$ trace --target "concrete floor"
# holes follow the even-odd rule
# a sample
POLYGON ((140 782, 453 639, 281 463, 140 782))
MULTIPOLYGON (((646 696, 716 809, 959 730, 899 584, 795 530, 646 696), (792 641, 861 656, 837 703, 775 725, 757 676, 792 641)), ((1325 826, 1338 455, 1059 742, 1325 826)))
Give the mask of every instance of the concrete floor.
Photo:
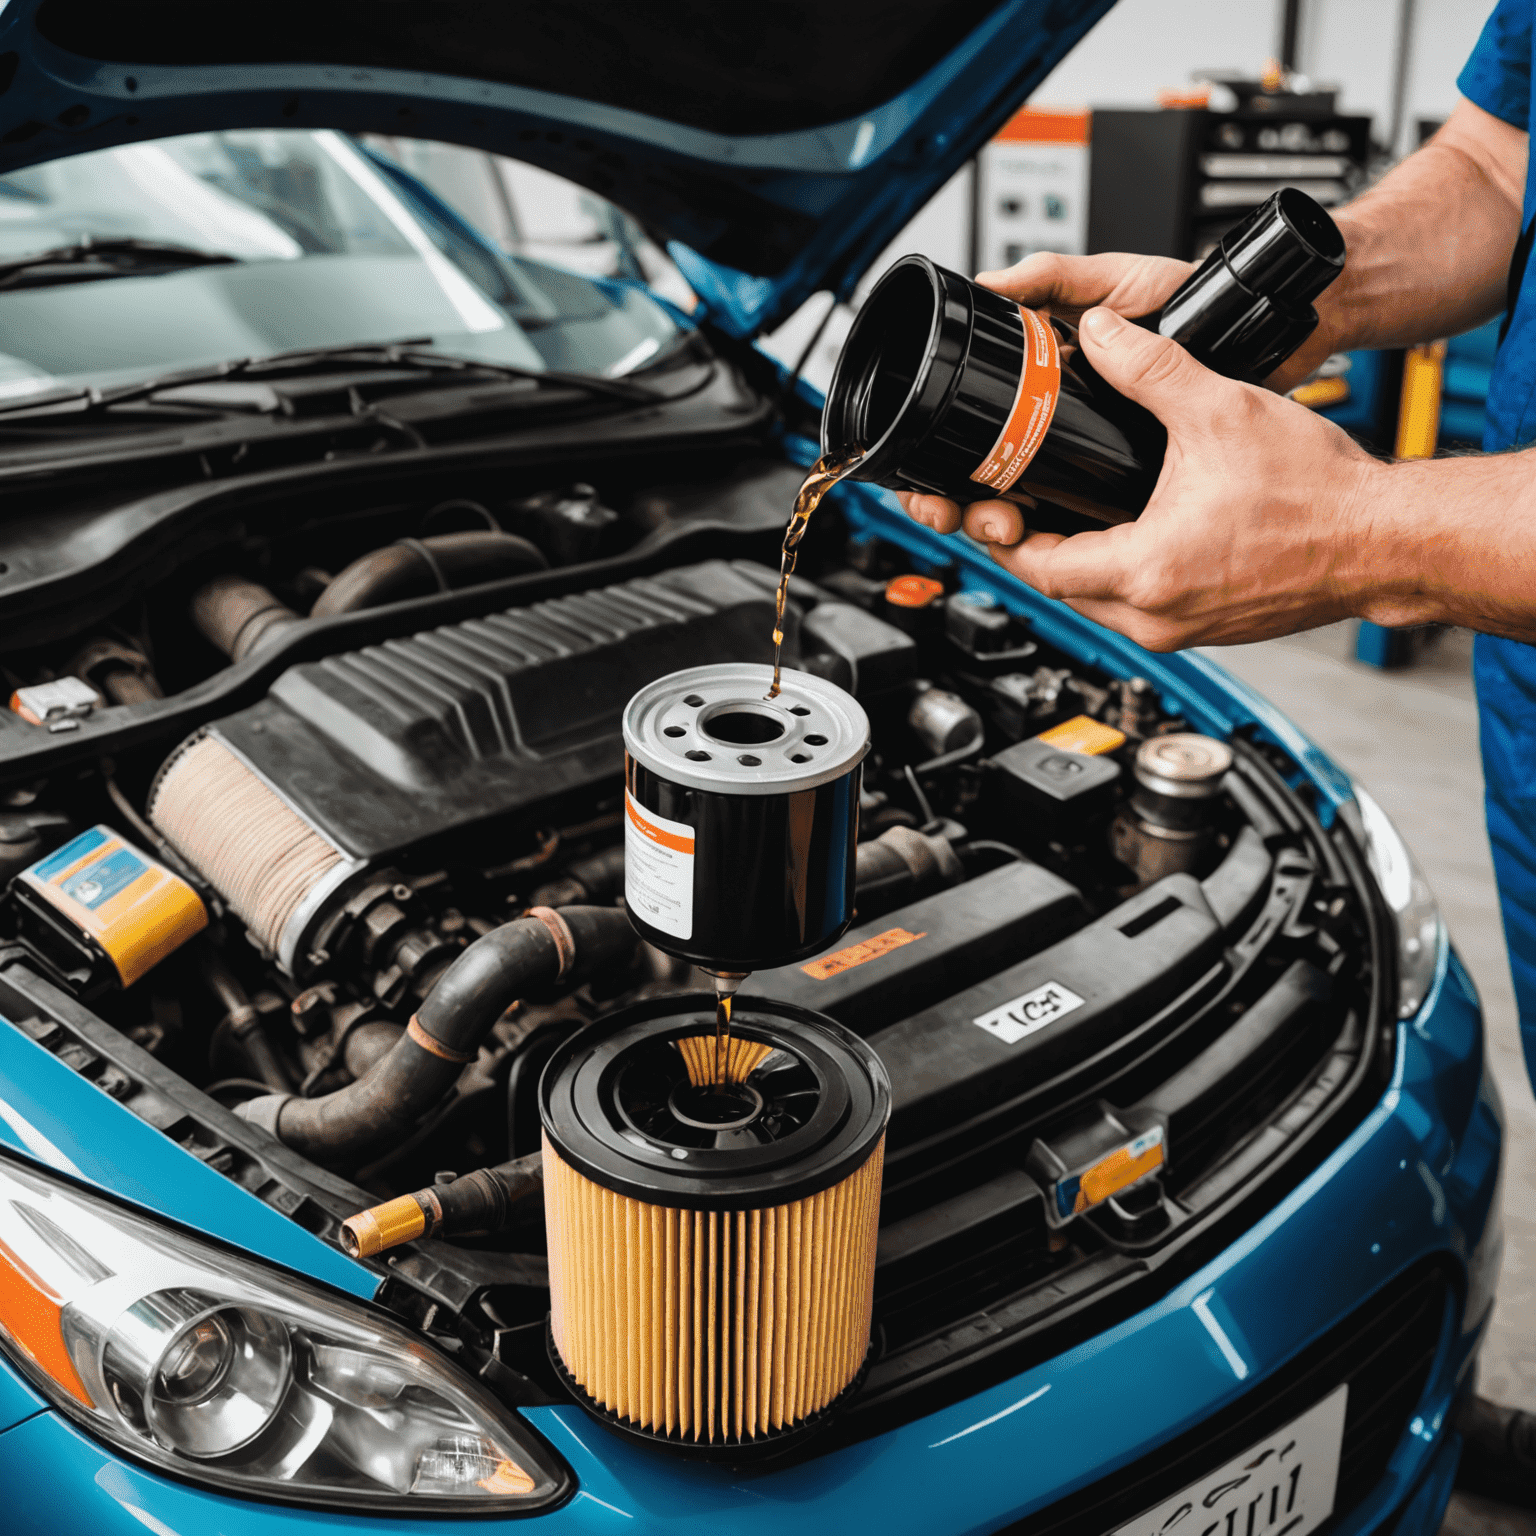
MULTIPOLYGON (((1482 997, 1491 1055, 1509 1119, 1504 1201, 1506 1245, 1498 1302, 1481 1358, 1480 1391, 1496 1401, 1536 1412, 1536 1107, 1519 1044, 1515 1010, 1483 817, 1477 719, 1470 672, 1472 638, 1463 632, 1447 632, 1413 668, 1387 674, 1353 661, 1354 625, 1340 624, 1281 641, 1213 650, 1210 655, 1270 699, 1371 791, 1398 826, 1421 863, 1482 997)), ((1457 1494, 1442 1528, 1442 1536, 1536 1536, 1536 1516, 1457 1494)))

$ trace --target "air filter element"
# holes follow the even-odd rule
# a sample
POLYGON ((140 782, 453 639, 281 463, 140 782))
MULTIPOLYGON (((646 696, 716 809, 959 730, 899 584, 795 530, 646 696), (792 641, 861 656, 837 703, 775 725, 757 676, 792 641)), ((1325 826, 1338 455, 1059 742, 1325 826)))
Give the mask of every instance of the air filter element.
POLYGON ((820 1425, 861 1374, 869 1340, 884 1133, 891 1101, 887 1074, 871 1048, 836 1023, 801 1007, 755 999, 741 1004, 728 1039, 717 1044, 712 997, 652 999, 586 1027, 560 1046, 540 1080, 553 1361, 573 1396, 610 1425, 647 1441, 728 1459, 777 1449, 820 1425))
POLYGON ((308 950, 304 942, 317 923, 327 898, 363 866, 320 833, 215 733, 189 738, 163 765, 149 795, 148 819, 214 888, 290 975, 301 969, 308 950))

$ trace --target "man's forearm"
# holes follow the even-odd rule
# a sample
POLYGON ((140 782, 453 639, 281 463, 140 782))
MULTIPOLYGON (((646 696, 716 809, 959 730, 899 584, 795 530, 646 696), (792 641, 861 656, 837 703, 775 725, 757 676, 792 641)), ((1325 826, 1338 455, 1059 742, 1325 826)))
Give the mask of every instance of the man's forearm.
POLYGON ((1525 641, 1536 641, 1536 449, 1513 453, 1373 466, 1352 514, 1352 572, 1349 581, 1359 595, 1352 611, 1387 626, 1443 622, 1525 641))
POLYGON ((1398 346, 1459 333, 1488 319, 1503 308, 1508 264, 1519 235, 1528 136, 1464 101, 1436 137, 1336 215, 1348 251, 1344 273, 1316 302, 1320 323, 1316 335, 1276 377, 1281 387, 1289 387, 1316 367, 1328 353, 1356 348, 1398 346))

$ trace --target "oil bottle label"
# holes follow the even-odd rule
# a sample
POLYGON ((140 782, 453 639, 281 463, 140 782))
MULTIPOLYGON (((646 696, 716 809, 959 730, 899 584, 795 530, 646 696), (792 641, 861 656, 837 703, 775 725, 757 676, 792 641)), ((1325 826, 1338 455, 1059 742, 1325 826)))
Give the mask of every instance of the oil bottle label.
POLYGON ((1012 486, 1038 451, 1052 421, 1060 391, 1061 369, 1059 347, 1054 329, 1035 312, 1020 305, 1024 334, 1024 345, 1021 372, 1014 404, 999 436, 971 480, 1002 492, 1012 486))
POLYGON ((626 904, 653 928, 682 941, 691 938, 693 917, 694 827, 666 819, 643 807, 626 791, 625 890, 626 904))

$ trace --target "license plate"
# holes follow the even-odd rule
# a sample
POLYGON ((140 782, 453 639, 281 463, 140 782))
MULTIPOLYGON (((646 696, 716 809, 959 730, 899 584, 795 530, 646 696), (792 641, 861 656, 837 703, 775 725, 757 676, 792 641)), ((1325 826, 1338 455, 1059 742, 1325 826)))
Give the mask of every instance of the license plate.
POLYGON ((1305 1536, 1318 1528, 1333 1512, 1348 1390, 1347 1383, 1307 1412, 1213 1472, 1114 1531, 1109 1536, 1305 1536))

